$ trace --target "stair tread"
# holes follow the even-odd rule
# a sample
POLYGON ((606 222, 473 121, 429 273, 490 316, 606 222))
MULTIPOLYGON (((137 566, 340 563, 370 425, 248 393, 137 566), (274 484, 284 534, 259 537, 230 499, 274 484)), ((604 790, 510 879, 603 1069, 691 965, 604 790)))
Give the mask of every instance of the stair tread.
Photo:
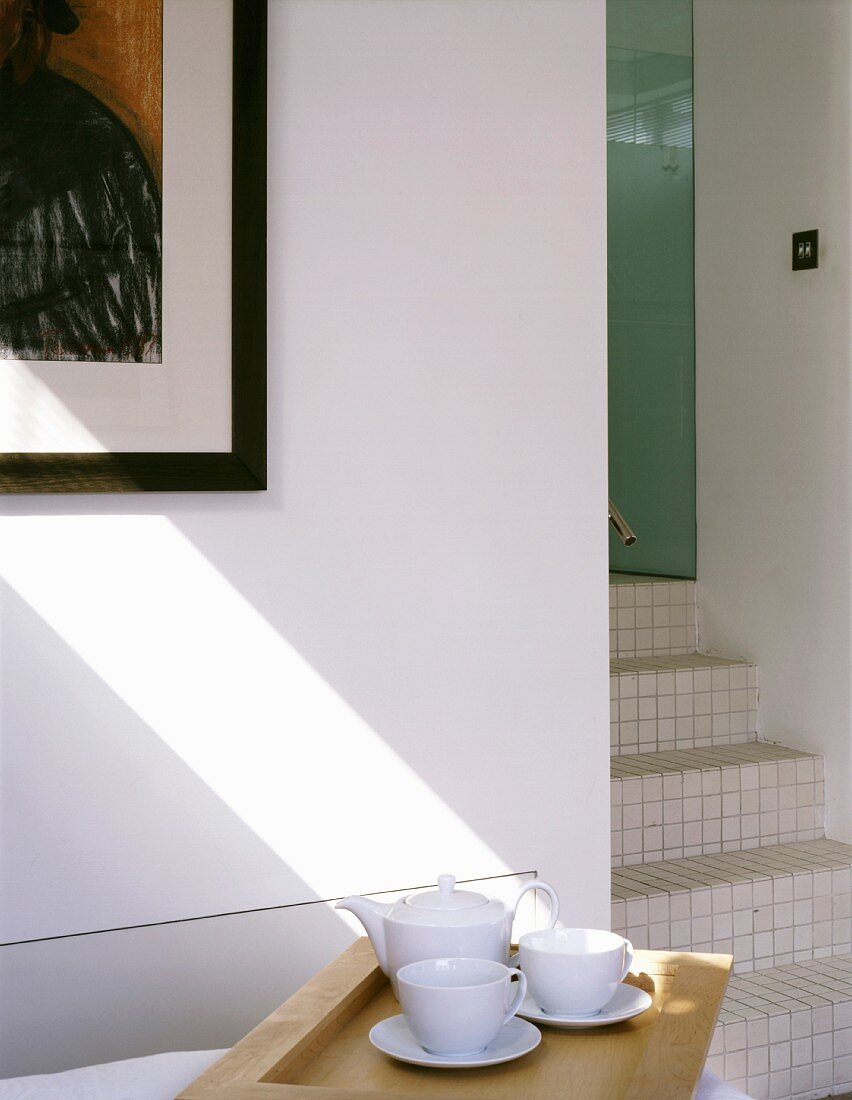
POLYGON ((798 1100, 815 1097, 848 1095, 852 1066, 849 1055, 849 1030, 852 1025, 852 956, 846 952, 826 954, 809 961, 784 963, 776 967, 731 976, 705 1066, 751 1096, 794 1098, 798 1100))
POLYGON ((609 584, 613 586, 657 584, 671 584, 675 583, 688 584, 695 584, 695 579, 661 575, 630 574, 609 572, 609 584))
POLYGON ((693 652, 679 655, 666 655, 639 657, 614 657, 610 659, 611 675, 620 675, 653 672, 661 672, 737 666, 753 666, 756 662, 744 657, 720 657, 693 652))
POLYGON ((789 876, 799 872, 826 870, 852 865, 852 845, 829 839, 820 839, 663 861, 630 865, 612 869, 612 898, 616 901, 649 896, 679 893, 721 885, 789 876))
POLYGON ((611 757, 611 779, 615 780, 660 774, 721 769, 727 767, 812 758, 821 755, 765 741, 754 741, 746 743, 683 749, 674 749, 656 752, 629 754, 611 757))
MULTIPOLYGON (((752 1020, 762 1015, 771 1016, 852 1002, 852 954, 823 956, 809 961, 785 964, 780 966, 731 976, 720 1016, 720 1023, 732 1023, 738 1020, 752 1020)), ((851 1012, 845 1026, 852 1024, 851 1012)))

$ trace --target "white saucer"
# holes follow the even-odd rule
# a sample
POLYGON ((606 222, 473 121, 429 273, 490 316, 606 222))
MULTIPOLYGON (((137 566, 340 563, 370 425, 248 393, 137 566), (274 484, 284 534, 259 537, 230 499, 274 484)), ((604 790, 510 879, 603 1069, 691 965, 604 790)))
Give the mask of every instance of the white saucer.
POLYGON ((454 1056, 432 1054, 423 1049, 413 1037, 404 1016, 400 1014, 377 1023, 369 1033, 370 1042, 381 1051, 398 1060, 415 1065, 438 1068, 472 1068, 490 1066, 515 1059, 532 1051, 541 1042, 541 1033, 535 1026, 515 1017, 504 1026, 489 1046, 475 1054, 454 1056))
POLYGON ((528 993, 518 1011, 518 1015, 526 1019, 558 1028, 591 1028, 605 1026, 629 1019, 647 1010, 653 1004, 652 999, 648 993, 631 985, 621 984, 613 999, 596 1014, 583 1016, 555 1015, 544 1012, 528 993))

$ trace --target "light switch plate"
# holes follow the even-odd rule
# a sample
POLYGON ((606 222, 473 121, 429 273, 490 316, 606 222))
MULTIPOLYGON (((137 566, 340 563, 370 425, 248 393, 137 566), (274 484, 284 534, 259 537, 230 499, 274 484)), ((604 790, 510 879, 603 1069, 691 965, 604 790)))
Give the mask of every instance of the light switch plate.
POLYGON ((819 236, 818 230, 813 230, 797 232, 792 235, 792 271, 818 268, 818 258, 819 236))

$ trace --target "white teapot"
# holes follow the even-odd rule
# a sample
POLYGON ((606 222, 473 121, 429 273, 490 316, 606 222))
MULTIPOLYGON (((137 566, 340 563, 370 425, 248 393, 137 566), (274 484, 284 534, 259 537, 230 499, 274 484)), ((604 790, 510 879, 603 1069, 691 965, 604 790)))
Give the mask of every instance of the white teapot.
POLYGON ((410 895, 394 903, 383 903, 354 895, 337 903, 336 908, 349 910, 361 921, 368 935, 382 970, 388 975, 396 993, 396 972, 401 966, 424 959, 443 957, 474 957, 508 964, 513 921, 521 897, 529 890, 542 890, 550 897, 551 907, 547 928, 552 928, 557 921, 559 905, 555 890, 546 883, 536 880, 523 884, 510 910, 500 900, 490 899, 479 893, 455 889, 455 877, 441 874, 438 878, 438 889, 410 895))

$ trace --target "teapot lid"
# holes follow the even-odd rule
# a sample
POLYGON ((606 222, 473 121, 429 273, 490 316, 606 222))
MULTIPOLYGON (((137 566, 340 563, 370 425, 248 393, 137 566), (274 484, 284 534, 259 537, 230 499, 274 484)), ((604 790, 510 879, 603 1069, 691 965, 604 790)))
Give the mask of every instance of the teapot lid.
POLYGON ((438 880, 438 890, 412 895, 405 899, 405 904, 415 908, 429 910, 462 910, 476 908, 488 904, 488 899, 483 895, 475 892, 455 890, 455 877, 451 875, 439 875, 438 880))

